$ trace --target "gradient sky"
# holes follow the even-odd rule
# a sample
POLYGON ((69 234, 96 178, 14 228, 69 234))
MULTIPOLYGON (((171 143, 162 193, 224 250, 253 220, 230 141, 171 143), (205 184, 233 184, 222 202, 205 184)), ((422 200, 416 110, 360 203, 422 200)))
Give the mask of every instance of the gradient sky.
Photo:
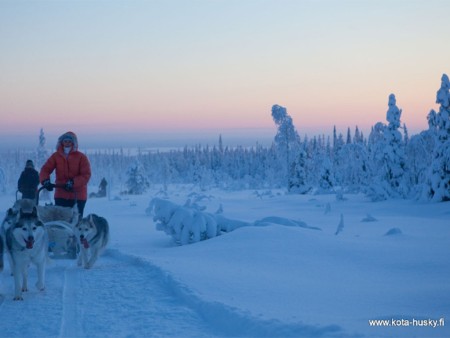
POLYGON ((41 127, 49 135, 57 135, 72 129, 82 138, 91 140, 95 134, 106 141, 113 134, 116 142, 143 142, 145 135, 168 138, 175 133, 186 137, 242 131, 243 136, 275 133, 270 109, 275 103, 286 107, 301 135, 329 134, 335 124, 344 134, 348 126, 367 130, 378 121, 385 122, 389 93, 395 93, 398 107, 403 109, 402 119, 413 134, 427 128, 426 116, 431 109, 437 109, 435 101, 442 73, 450 73, 450 0, 395 0, 351 1, 228 0, 68 1, 40 1, 0 0, 0 139, 31 136, 30 144, 34 145, 41 127))

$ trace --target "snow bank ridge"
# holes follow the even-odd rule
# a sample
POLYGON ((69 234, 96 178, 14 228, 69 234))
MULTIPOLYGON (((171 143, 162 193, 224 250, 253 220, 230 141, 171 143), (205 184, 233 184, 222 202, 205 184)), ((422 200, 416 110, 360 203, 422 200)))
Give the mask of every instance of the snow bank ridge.
POLYGON ((153 198, 145 212, 149 215, 153 215, 153 219, 156 223, 156 229, 164 232, 173 238, 177 244, 182 245, 193 243, 219 236, 224 232, 230 232, 238 228, 248 226, 265 226, 274 224, 278 225, 300 227, 315 230, 321 230, 320 228, 309 226, 304 222, 273 216, 267 217, 252 223, 238 220, 229 219, 220 214, 214 214, 203 212, 204 208, 199 208, 197 204, 187 203, 183 206, 178 205, 168 200, 157 198, 153 198))
POLYGON ((153 214, 153 219, 156 223, 157 230, 163 231, 167 234, 173 237, 174 241, 178 244, 183 245, 215 237, 220 235, 220 226, 213 215, 188 206, 179 206, 169 201, 158 198, 153 198, 147 210, 147 214, 153 214))

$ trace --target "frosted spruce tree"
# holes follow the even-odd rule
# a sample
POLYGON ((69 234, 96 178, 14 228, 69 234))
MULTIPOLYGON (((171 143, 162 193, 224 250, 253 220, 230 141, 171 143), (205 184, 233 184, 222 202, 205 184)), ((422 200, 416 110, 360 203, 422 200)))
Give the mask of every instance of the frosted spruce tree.
POLYGON ((7 182, 6 177, 5 171, 0 166, 0 192, 5 193, 6 191, 7 182))
POLYGON ((429 199, 427 189, 428 174, 433 160, 433 153, 437 142, 435 137, 436 133, 436 112, 432 109, 427 117, 428 123, 428 129, 417 135, 413 135, 406 146, 406 154, 409 180, 412 188, 412 196, 419 197, 422 193, 425 199, 429 199))
POLYGON ((43 128, 40 129, 39 140, 39 144, 37 150, 37 167, 39 168, 44 164, 48 157, 48 153, 45 147, 46 139, 44 133, 43 128))
POLYGON ((308 184, 307 175, 307 154, 305 150, 301 147, 298 151, 295 161, 291 162, 290 168, 288 186, 288 191, 295 193, 301 194, 305 194, 309 192, 312 187, 308 184))
POLYGON ((138 195, 146 192, 147 188, 149 187, 149 183, 146 175, 145 170, 139 160, 135 160, 128 168, 126 173, 127 177, 126 185, 128 189, 126 193, 138 195))
POLYGON ((284 172, 287 178, 287 187, 289 191, 297 186, 296 170, 300 170, 301 163, 296 164, 295 161, 299 149, 300 139, 298 134, 293 124, 292 118, 287 113, 286 108, 278 105, 273 105, 272 110, 272 117, 278 129, 275 138, 275 142, 280 158, 284 164, 284 172))
POLYGON ((441 80, 441 87, 437 92, 436 103, 440 104, 439 112, 431 111, 429 115, 429 123, 434 136, 435 144, 431 166, 424 188, 424 196, 434 201, 450 201, 450 91, 450 82, 447 75, 443 73, 441 80))
POLYGON ((348 158, 342 157, 343 151, 345 144, 344 139, 342 133, 337 134, 336 127, 334 125, 333 132, 333 139, 332 162, 332 170, 334 174, 335 181, 335 185, 340 186, 344 185, 344 175, 345 173, 342 168, 348 161, 348 158))
POLYGON ((370 174, 368 162, 369 162, 367 150, 363 143, 357 142, 359 143, 355 143, 346 144, 341 148, 337 155, 337 160, 335 163, 336 176, 339 178, 340 186, 347 191, 356 193, 359 192, 367 187, 369 181, 370 174))
POLYGON ((371 169, 373 180, 368 190, 368 195, 374 200, 383 200, 392 197, 405 197, 407 193, 408 188, 404 178, 406 164, 405 159, 404 146, 401 133, 398 130, 400 126, 401 109, 396 106, 396 99, 394 94, 390 94, 388 102, 388 110, 386 114, 386 119, 389 125, 385 125, 380 122, 376 124, 371 133, 369 139, 369 148, 371 163, 371 169))
POLYGON ((332 172, 332 164, 330 158, 324 154, 322 162, 322 165, 320 169, 318 181, 318 188, 320 193, 328 193, 332 191, 334 187, 334 178, 332 172))
POLYGON ((400 119, 402 110, 397 107, 396 102, 395 94, 390 94, 389 98, 388 109, 386 118, 388 122, 388 126, 385 130, 385 140, 387 147, 386 156, 387 154, 386 163, 386 178, 393 193, 401 197, 405 197, 408 191, 408 187, 405 184, 404 177, 406 165, 405 156, 405 149, 402 135, 398 130, 401 124, 400 119))

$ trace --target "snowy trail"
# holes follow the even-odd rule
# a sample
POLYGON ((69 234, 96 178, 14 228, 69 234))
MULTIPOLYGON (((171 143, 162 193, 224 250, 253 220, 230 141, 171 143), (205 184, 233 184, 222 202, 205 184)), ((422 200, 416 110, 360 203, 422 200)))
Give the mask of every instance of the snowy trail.
MULTIPOLYGON (((176 298, 160 278, 159 273, 137 259, 115 254, 107 251, 90 271, 75 267, 75 261, 55 261, 47 268, 47 290, 40 293, 33 288, 26 294, 23 302, 12 302, 12 278, 3 283, 5 301, 1 307, 2 313, 6 312, 21 321, 21 325, 11 322, 3 322, 1 326, 0 337, 59 337, 63 338, 78 337, 125 337, 131 334, 135 336, 168 336, 199 337, 203 331, 205 337, 213 336, 208 326, 198 314, 176 298)), ((35 280, 35 268, 32 266, 29 277, 32 285, 35 280)))
MULTIPOLYGON (((117 250, 106 250, 93 269, 87 270, 77 267, 74 260, 55 260, 48 266, 46 291, 40 292, 33 288, 25 294, 23 302, 12 301, 12 277, 8 276, 8 271, 2 273, 2 282, 0 292, 5 300, 0 306, 0 312, 10 318, 19 318, 20 325, 12 321, 1 323, 0 338, 38 337, 59 338, 92 337, 145 337, 212 337, 216 336, 269 337, 283 336, 340 337, 345 335, 339 327, 335 326, 322 327, 286 324, 275 321, 259 320, 237 310, 218 303, 209 303, 200 299, 185 286, 177 282, 168 274, 143 258, 123 253, 117 250)), ((31 267, 29 276, 30 286, 36 281, 36 269, 31 267)))
POLYGON ((124 337, 132 333, 137 336, 184 336, 191 337, 198 336, 199 332, 204 332, 206 336, 211 336, 210 330, 201 317, 187 306, 178 300, 153 268, 138 259, 118 254, 113 251, 107 251, 93 270, 80 270, 80 283, 76 298, 79 307, 83 312, 79 313, 80 319, 82 336, 97 337, 124 337))
POLYGON ((63 309, 60 332, 59 337, 67 337, 74 336, 81 337, 82 335, 80 331, 81 323, 80 321, 79 308, 77 300, 77 295, 78 285, 80 285, 80 280, 81 270, 74 267, 67 267, 64 272, 63 301, 62 300, 63 309))

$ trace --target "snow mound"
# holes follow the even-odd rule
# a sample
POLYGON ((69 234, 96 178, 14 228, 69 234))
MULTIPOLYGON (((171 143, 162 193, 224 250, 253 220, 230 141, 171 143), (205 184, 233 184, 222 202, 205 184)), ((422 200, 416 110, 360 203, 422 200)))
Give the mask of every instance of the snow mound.
POLYGON ((361 220, 361 222, 374 222, 379 221, 376 218, 369 214, 367 214, 366 217, 361 220))
POLYGON ((402 231, 398 228, 392 228, 383 235, 386 236, 401 235, 402 233, 402 231))
POLYGON ((266 197, 269 198, 273 198, 275 197, 272 191, 271 190, 267 190, 267 191, 260 192, 256 190, 253 193, 257 198, 262 199, 266 197))
POLYGON ((150 203, 149 207, 146 209, 146 213, 154 215, 153 219, 156 223, 157 230, 163 231, 172 237, 177 244, 183 245, 198 242, 202 240, 209 239, 220 235, 220 226, 213 215, 202 211, 195 207, 190 207, 192 203, 186 203, 185 206, 180 206, 169 201, 158 198, 154 198, 150 203))
POLYGON ((309 229, 317 230, 321 230, 320 228, 316 227, 308 226, 305 222, 281 217, 274 216, 270 216, 264 218, 260 220, 255 221, 254 224, 256 226, 265 226, 275 224, 294 227, 299 227, 309 229))
POLYGON ((230 232, 238 228, 249 226, 252 226, 253 224, 248 222, 237 220, 230 219, 225 217, 220 214, 215 214, 214 217, 216 221, 219 226, 221 231, 226 232, 230 232))
POLYGON ((266 226, 275 224, 292 227, 297 227, 314 230, 322 230, 321 228, 310 226, 303 221, 274 216, 266 217, 260 220, 253 222, 249 222, 231 219, 225 217, 220 213, 213 214, 205 212, 203 208, 199 209, 196 204, 192 204, 190 200, 183 206, 174 203, 168 200, 157 198, 153 198, 146 210, 146 214, 152 216, 156 224, 156 230, 163 231, 174 239, 175 243, 182 245, 193 243, 219 236, 222 232, 226 233, 242 227, 255 226, 266 226))

